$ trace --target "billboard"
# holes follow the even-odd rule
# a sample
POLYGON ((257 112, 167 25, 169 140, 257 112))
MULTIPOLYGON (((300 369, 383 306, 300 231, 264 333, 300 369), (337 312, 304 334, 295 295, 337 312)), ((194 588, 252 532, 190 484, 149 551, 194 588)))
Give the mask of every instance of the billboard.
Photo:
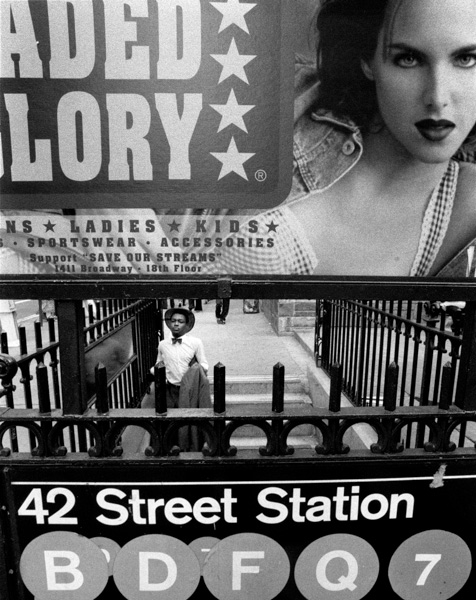
POLYGON ((450 99, 460 90, 462 101, 443 102, 441 107, 421 69, 390 54, 397 47, 409 48, 409 56, 453 56, 455 48, 474 46, 474 6, 468 1, 463 8, 428 0, 424 4, 401 2, 392 18, 385 8, 362 9, 363 2, 325 2, 316 32, 314 14, 319 0, 218 0, 1 0, 1 185, 0 246, 3 275, 79 277, 209 275, 321 275, 474 277, 476 231, 474 126, 476 121, 475 86, 472 63, 457 64, 441 86, 450 99), (376 46, 371 60, 364 59, 363 41, 373 37, 376 46), (435 25, 423 41, 422 30, 427 31, 428 10, 435 25), (317 69, 315 41, 321 44, 317 69))
POLYGON ((265 0, 258 3, 214 2, 191 0, 114 2, 81 0, 25 3, 15 0, 2 3, 2 148, 3 152, 2 201, 4 208, 48 209, 151 208, 239 208, 271 206, 285 199, 291 187, 290 151, 292 140, 293 53, 289 45, 289 3, 265 0))
POLYGON ((368 465, 358 461, 336 466, 321 465, 318 472, 297 461, 290 475, 281 466, 269 464, 250 470, 248 465, 197 467, 167 464, 167 470, 148 465, 105 469, 77 467, 34 470, 17 467, 10 469, 8 494, 10 515, 16 531, 13 559, 20 589, 28 589, 25 599, 79 598, 89 600, 120 595, 130 600, 153 598, 281 599, 290 598, 374 599, 390 596, 404 600, 465 599, 474 587, 472 556, 474 552, 473 496, 475 491, 475 474, 440 464, 435 460, 417 465, 406 460, 399 464, 373 465, 370 479, 368 465))

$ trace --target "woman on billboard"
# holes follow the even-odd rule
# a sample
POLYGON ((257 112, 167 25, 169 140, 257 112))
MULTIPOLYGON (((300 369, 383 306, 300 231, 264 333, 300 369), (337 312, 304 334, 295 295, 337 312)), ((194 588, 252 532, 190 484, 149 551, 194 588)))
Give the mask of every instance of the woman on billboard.
POLYGON ((223 272, 316 274, 320 275, 467 276, 466 249, 476 237, 476 167, 473 163, 476 136, 476 0, 323 0, 317 19, 318 48, 317 67, 302 60, 297 64, 293 186, 289 198, 279 207, 258 215, 259 227, 273 231, 274 240, 260 252, 234 246, 224 250, 217 268, 223 272))

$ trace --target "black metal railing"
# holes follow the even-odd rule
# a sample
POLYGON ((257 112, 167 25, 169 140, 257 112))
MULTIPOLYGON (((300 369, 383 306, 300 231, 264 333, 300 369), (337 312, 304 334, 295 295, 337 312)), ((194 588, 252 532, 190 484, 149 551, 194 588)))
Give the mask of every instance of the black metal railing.
MULTIPOLYGON (((0 457, 7 460, 22 452, 29 458, 53 456, 75 457, 79 451, 91 459, 122 456, 121 434, 128 427, 138 427, 148 439, 143 452, 145 457, 172 458, 180 455, 181 449, 176 440, 181 428, 197 428, 204 436, 200 456, 223 458, 236 456, 238 452, 232 441, 233 435, 240 427, 252 425, 261 430, 267 442, 255 451, 257 456, 285 457, 296 451, 289 441, 292 430, 303 425, 311 425, 315 432, 315 446, 310 450, 299 449, 300 455, 331 457, 354 452, 345 437, 358 426, 367 429, 367 452, 375 454, 399 454, 411 449, 411 453, 450 453, 460 448, 469 453, 475 453, 474 443, 461 438, 461 429, 476 421, 476 412, 459 409, 450 403, 449 367, 444 368, 436 406, 398 406, 397 397, 398 366, 393 363, 387 368, 384 379, 383 400, 380 406, 341 407, 342 365, 334 365, 330 367, 331 385, 328 408, 320 408, 309 405, 286 407, 284 366, 279 363, 273 368, 273 386, 269 405, 237 407, 226 405, 226 368, 220 362, 214 367, 213 406, 205 409, 187 408, 167 409, 165 398, 165 366, 155 366, 155 406, 148 408, 115 409, 109 406, 106 369, 101 365, 96 368, 97 403, 81 415, 64 415, 61 410, 52 408, 45 379, 46 365, 38 365, 39 409, 5 408, 0 415, 0 457), (7 446, 7 434, 22 429, 22 448, 7 446), (412 431, 409 444, 407 430, 412 431)), ((16 365, 2 357, 1 375, 6 389, 16 365)))
MULTIPOLYGON (((161 326, 157 300, 119 300, 90 301, 86 306, 83 328, 87 401, 88 406, 94 405, 96 397, 95 384, 95 368, 98 362, 104 363, 107 371, 108 400, 111 407, 122 408, 137 406, 148 387, 148 374, 155 361, 159 334, 161 326)), ((42 393, 50 396, 53 407, 60 410, 64 405, 61 381, 60 346, 56 319, 52 317, 46 320, 46 333, 40 321, 33 323, 32 331, 24 326, 19 326, 19 355, 16 359, 17 371, 15 377, 0 393, 8 408, 38 409, 39 405, 38 373, 41 373, 43 383, 42 393)), ((1 332, 1 352, 7 356, 10 352, 7 333, 1 332)))
MULTIPOLYGON (((447 322, 446 313, 424 312, 425 305, 421 303, 404 302, 331 300, 318 303, 318 308, 316 348, 319 352, 320 365, 329 372, 331 365, 338 362, 343 366, 342 390, 356 406, 379 406, 383 405, 384 379, 385 370, 392 361, 399 366, 399 377, 397 383, 397 401, 399 406, 418 406, 437 405, 440 387, 445 367, 446 391, 453 404, 455 400, 462 343, 462 337, 452 332, 453 321, 447 322)), ((458 322, 458 333, 461 326, 458 322)))
POLYGON ((88 303, 88 322, 84 328, 85 338, 87 345, 85 349, 88 398, 88 405, 93 405, 96 400, 95 369, 98 363, 103 363, 106 369, 108 386, 108 402, 110 407, 119 408, 128 408, 138 406, 149 385, 148 378, 149 370, 155 364, 159 333, 161 329, 160 312, 157 301, 127 301, 114 299, 88 303))

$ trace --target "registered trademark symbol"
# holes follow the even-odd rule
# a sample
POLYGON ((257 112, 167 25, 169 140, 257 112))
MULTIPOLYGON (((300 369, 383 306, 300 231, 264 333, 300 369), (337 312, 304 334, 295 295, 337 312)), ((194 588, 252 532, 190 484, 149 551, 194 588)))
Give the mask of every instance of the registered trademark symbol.
POLYGON ((266 180, 267 176, 266 170, 260 169, 255 172, 255 179, 260 182, 262 182, 266 180))

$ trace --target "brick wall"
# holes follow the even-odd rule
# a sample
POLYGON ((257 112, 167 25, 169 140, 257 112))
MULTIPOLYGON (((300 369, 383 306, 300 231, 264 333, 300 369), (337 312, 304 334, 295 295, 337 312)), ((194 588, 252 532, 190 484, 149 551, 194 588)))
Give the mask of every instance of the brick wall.
POLYGON ((295 329, 314 328, 315 322, 315 312, 316 300, 286 300, 272 299, 270 300, 262 300, 260 304, 262 312, 266 315, 272 326, 278 335, 291 335, 295 329))

